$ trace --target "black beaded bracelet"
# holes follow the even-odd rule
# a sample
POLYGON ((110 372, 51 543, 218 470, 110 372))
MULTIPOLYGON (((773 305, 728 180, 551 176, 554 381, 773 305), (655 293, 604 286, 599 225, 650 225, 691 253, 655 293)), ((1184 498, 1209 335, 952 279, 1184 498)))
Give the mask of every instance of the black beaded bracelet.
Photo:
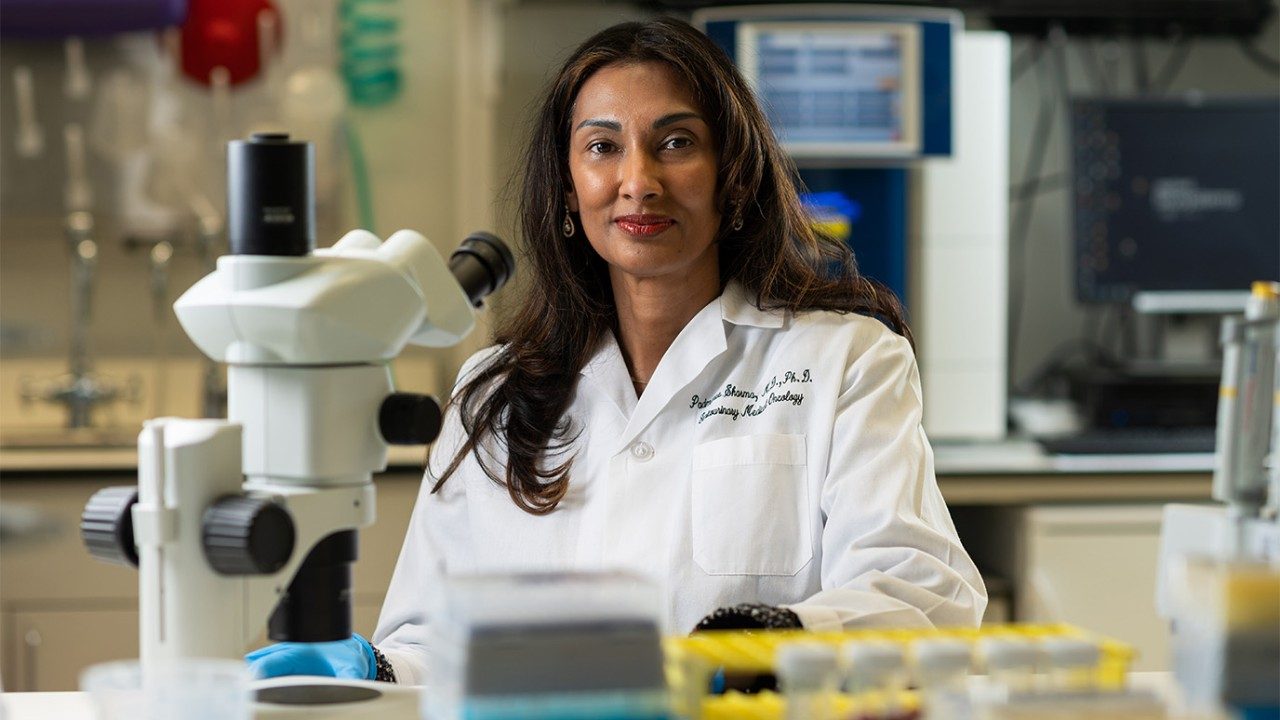
POLYGON ((694 629, 695 632, 709 630, 772 629, 802 628, 802 624, 797 614, 788 609, 768 605, 747 603, 734 606, 719 608, 701 620, 694 629))
POLYGON ((386 656, 375 646, 370 644, 375 659, 376 671, 375 681, 383 682, 396 683, 397 679, 393 668, 386 656))

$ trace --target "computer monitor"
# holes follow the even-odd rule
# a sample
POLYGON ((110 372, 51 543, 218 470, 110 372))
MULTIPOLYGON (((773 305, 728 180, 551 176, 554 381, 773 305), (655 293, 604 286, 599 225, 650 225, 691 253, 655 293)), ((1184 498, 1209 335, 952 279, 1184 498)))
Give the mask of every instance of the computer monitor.
POLYGON ((1072 101, 1072 156, 1076 297, 1084 303, 1128 303, 1138 292, 1247 290, 1253 280, 1280 280, 1280 97, 1221 99, 1079 99, 1072 101))
POLYGON ((794 22, 746 21, 737 24, 737 59, 744 74, 762 100, 771 123, 786 151, 796 159, 919 155, 921 151, 921 43, 918 22, 794 22))

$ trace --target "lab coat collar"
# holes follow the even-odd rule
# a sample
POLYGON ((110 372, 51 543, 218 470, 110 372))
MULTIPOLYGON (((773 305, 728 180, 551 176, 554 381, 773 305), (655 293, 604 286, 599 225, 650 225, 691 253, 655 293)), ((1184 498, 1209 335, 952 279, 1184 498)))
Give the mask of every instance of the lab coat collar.
POLYGON ((697 313, 679 334, 660 362, 643 394, 637 399, 616 338, 611 332, 607 334, 594 355, 581 370, 581 374, 615 405, 626 421, 625 429, 620 439, 619 449, 627 446, 644 430, 677 393, 689 385, 707 366, 727 349, 727 324, 769 328, 781 328, 786 320, 783 311, 762 311, 749 299, 746 291, 737 281, 731 281, 720 296, 697 313))
POLYGON ((757 307, 754 297, 737 280, 731 280, 726 286, 720 298, 722 318, 726 321, 738 325, 745 325, 763 328, 782 328, 785 322, 785 313, 781 310, 762 310, 757 307))

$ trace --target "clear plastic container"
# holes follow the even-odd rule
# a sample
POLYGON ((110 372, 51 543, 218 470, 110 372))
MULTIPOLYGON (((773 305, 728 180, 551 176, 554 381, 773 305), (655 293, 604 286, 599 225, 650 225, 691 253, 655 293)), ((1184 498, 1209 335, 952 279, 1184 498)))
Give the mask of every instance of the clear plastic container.
POLYGON ((786 720, 834 720, 835 713, 833 704, 839 673, 837 649, 829 645, 813 642, 796 642, 779 647, 775 663, 780 688, 786 696, 786 720))
POLYGON ((165 662, 145 673, 137 660, 107 662, 89 667, 80 675, 80 689, 88 694, 97 720, 171 720, 175 718, 186 720, 252 720, 251 677, 243 660, 205 659, 186 659, 165 662))
POLYGON ((422 715, 430 720, 461 718, 517 718, 527 720, 554 718, 599 718, 641 720, 667 716, 669 703, 661 647, 662 598, 656 586, 640 576, 617 572, 456 575, 445 580, 433 605, 430 644, 434 674, 422 696, 422 715))

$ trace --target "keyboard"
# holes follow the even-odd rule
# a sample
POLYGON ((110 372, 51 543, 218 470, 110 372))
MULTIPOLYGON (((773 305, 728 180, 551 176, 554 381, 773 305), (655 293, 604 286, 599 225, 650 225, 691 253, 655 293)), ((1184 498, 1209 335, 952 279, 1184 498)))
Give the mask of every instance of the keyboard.
POLYGON ((1130 428, 1089 430, 1075 435, 1038 439, 1046 453, 1058 455, 1114 455, 1135 454, 1140 455, 1186 453, 1197 454, 1214 453, 1216 441, 1216 429, 1212 427, 1195 427, 1191 428, 1130 428))

